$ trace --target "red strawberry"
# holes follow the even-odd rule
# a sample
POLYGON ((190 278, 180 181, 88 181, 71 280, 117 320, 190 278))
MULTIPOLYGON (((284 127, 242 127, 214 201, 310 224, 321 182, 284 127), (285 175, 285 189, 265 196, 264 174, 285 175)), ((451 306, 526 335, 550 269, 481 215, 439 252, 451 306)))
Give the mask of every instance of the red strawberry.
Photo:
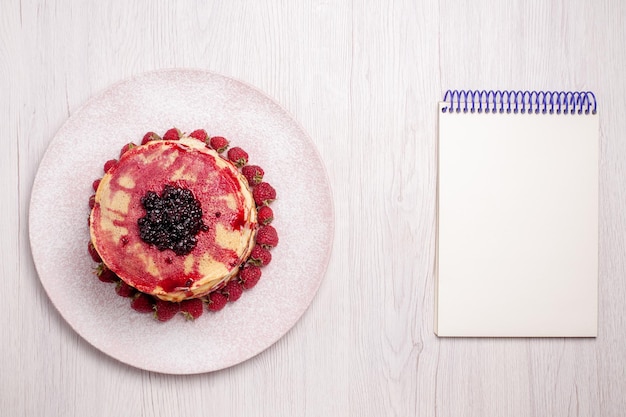
POLYGON ((223 294, 217 291, 215 291, 209 294, 208 299, 207 308, 211 311, 218 311, 222 309, 226 305, 228 298, 223 294))
POLYGON ((258 266, 264 266, 270 263, 272 258, 271 253, 265 248, 259 245, 255 245, 251 252, 249 260, 253 265, 258 266))
POLYGON ((262 225, 266 225, 270 224, 273 220, 273 211, 269 206, 265 205, 258 209, 257 215, 258 223, 262 225))
POLYGON ((88 243, 88 251, 90 255, 94 262, 102 262, 102 260, 100 256, 96 250, 91 240, 88 243))
POLYGON ((278 243, 278 237, 276 229, 272 225, 268 225, 260 228, 257 233, 256 240, 257 245, 260 245, 264 247, 269 248, 275 247, 278 243))
POLYGON ((219 153, 223 152, 228 148, 229 144, 228 140, 223 137, 219 136, 214 136, 216 137, 211 137, 207 143, 208 146, 213 149, 219 153))
POLYGON ((248 155, 242 148, 238 147, 233 147, 228 150, 227 155, 228 159, 235 164, 235 165, 240 168, 248 163, 248 155))
POLYGON ((161 140, 161 137, 155 133, 153 132, 147 132, 142 139, 142 140, 141 144, 143 145, 151 141, 157 140, 161 140))
POLYGON ((242 269, 239 274, 239 277, 243 287, 247 289, 253 288, 258 282, 262 274, 261 270, 258 266, 250 265, 242 269))
POLYGON ((116 159, 112 159, 107 161, 106 161, 104 165, 104 171, 105 173, 109 171, 110 169, 116 165, 117 165, 118 161, 116 159))
POLYGON ((222 293, 227 296, 229 302, 233 302, 238 300, 241 296, 243 292, 243 286, 237 281, 233 280, 228 282, 224 288, 222 289, 222 293))
POLYGON ((167 321, 174 317, 180 310, 180 304, 159 299, 157 299, 155 305, 155 318, 160 321, 163 322, 167 321))
POLYGON ((274 188, 270 184, 266 182, 262 182, 253 188, 253 196, 257 206, 265 205, 270 203, 276 199, 276 192, 274 188))
POLYGON ((150 295, 144 293, 138 292, 131 302, 131 308, 141 313, 150 313, 154 311, 154 301, 153 297, 149 296, 150 295))
POLYGON ((125 144, 122 148, 120 152, 120 157, 127 151, 137 146, 137 145, 132 142, 128 142, 130 143, 125 144))
POLYGON ((263 178, 264 172, 262 168, 258 166, 254 165, 247 165, 242 168, 242 173, 246 178, 251 186, 255 186, 261 183, 263 178))
POLYGON ((100 263, 95 270, 95 274, 97 275, 99 280, 106 283, 111 283, 119 281, 119 277, 112 271, 103 263, 100 263))
POLYGON ((201 299, 197 298, 195 299, 191 299, 185 300, 180 303, 180 310, 183 314, 187 320, 192 320, 196 319, 201 316, 203 312, 204 304, 201 299))
POLYGON ((180 130, 176 128, 172 128, 165 132, 164 136, 163 134, 163 139, 166 140, 178 140, 181 136, 181 132, 180 130))
POLYGON ((89 199, 89 204, 88 204, 90 209, 93 209, 95 206, 96 200, 95 195, 91 195, 89 199))
POLYGON ((206 141, 207 138, 208 140, 208 135, 206 131, 203 129, 199 129, 190 133, 189 136, 197 139, 202 141, 206 141))
POLYGON ((124 281, 120 280, 117 284, 115 289, 117 294, 120 296, 125 297, 130 297, 134 296, 135 292, 135 289, 131 286, 124 282, 124 281))
POLYGON ((92 187, 95 193, 96 190, 97 191, 99 185, 101 181, 101 179, 97 179, 92 183, 92 187))
POLYGON ((106 283, 111 283, 118 282, 119 278, 114 272, 109 269, 105 267, 98 275, 99 280, 106 283))

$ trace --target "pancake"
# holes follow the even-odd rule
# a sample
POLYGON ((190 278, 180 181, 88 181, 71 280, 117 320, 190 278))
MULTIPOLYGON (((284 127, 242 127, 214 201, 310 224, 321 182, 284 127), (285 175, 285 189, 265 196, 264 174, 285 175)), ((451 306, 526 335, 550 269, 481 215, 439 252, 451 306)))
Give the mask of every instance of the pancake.
POLYGON ((257 227, 257 214, 254 200, 247 180, 231 162, 221 157, 201 141, 190 137, 184 137, 179 140, 156 140, 127 150, 120 158, 119 162, 108 170, 101 180, 95 195, 95 203, 90 216, 90 229, 91 241, 105 265, 125 282, 140 291, 168 301, 180 301, 203 296, 223 285, 236 275, 254 247, 257 227))

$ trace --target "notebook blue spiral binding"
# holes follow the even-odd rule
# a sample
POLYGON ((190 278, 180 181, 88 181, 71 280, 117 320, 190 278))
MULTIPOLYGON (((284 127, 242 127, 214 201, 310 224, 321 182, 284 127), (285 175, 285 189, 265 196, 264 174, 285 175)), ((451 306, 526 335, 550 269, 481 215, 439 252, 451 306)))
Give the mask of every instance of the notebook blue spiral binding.
POLYGON ((443 99, 448 105, 441 108, 441 112, 472 113, 503 113, 568 114, 596 114, 597 110, 596 98, 593 92, 587 91, 582 92, 546 91, 482 90, 447 90, 443 99))

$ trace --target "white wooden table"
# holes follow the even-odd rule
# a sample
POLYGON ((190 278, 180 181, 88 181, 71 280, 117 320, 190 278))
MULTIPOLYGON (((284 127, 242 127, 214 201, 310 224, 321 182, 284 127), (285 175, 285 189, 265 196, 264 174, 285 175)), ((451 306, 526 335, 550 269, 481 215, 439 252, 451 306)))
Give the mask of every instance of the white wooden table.
POLYGON ((87 1, 83 2, 4 0, 0 6, 0 228, 0 270, 4 301, 0 305, 0 416, 204 416, 208 415, 271 416, 622 416, 626 411, 626 220, 626 51, 626 3, 621 1, 373 1, 87 1), (35 272, 28 239, 29 194, 40 159, 56 131, 80 105, 118 80, 150 70, 172 67, 202 68, 237 78, 259 87, 290 111, 312 138, 325 160, 334 195, 336 222, 334 246, 326 276, 310 308, 291 331, 263 353, 237 366, 209 374, 174 376, 146 372, 122 364, 99 352, 74 332, 51 304, 35 272), (438 339, 433 333, 436 160, 436 103, 448 88, 593 90, 597 95, 601 120, 599 336, 595 339, 438 339))

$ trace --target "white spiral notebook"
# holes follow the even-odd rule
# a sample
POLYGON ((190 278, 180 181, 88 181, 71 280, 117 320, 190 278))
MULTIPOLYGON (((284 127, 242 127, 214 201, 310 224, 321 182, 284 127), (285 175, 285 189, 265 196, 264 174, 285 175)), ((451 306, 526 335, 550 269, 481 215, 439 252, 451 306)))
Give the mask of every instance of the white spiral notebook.
POLYGON ((598 190, 599 126, 595 97, 591 92, 467 91, 448 91, 439 106, 437 217, 437 246, 435 312, 435 333, 439 336, 498 337, 595 337, 597 333, 598 307, 598 190))

